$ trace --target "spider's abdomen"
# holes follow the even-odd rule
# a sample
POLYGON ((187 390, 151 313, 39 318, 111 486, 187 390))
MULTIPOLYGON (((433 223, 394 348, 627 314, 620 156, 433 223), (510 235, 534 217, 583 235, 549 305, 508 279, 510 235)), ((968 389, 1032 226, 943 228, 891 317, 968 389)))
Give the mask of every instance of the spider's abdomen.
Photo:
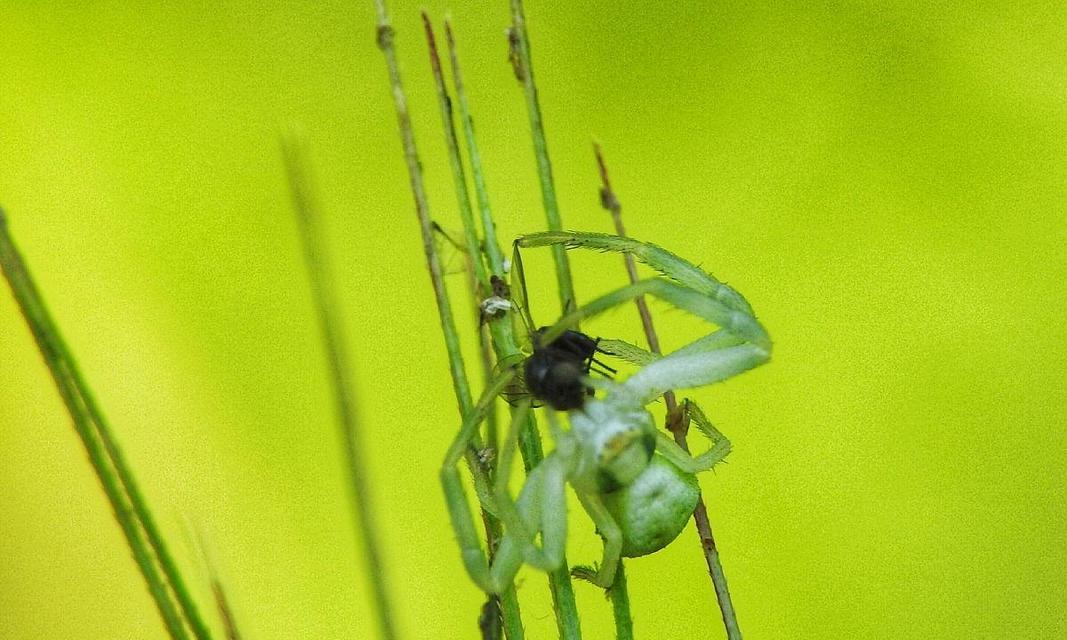
POLYGON ((563 411, 582 407, 591 391, 581 380, 588 373, 583 362, 579 357, 570 351, 553 347, 536 349, 526 361, 524 367, 524 376, 527 387, 534 396, 554 408, 563 411))
POLYGON ((660 455, 655 455, 644 470, 633 482, 619 490, 604 496, 605 504, 619 525, 623 535, 622 556, 635 557, 646 555, 662 549, 675 539, 683 529, 691 516, 699 497, 699 487, 695 476, 683 471, 660 455))

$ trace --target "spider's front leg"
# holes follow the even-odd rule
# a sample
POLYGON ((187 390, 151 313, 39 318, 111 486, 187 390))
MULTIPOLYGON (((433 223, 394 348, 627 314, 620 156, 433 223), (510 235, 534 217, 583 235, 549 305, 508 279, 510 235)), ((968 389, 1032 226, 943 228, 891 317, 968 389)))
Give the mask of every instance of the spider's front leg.
POLYGON ((668 355, 651 362, 621 384, 616 392, 625 395, 628 402, 636 406, 644 406, 668 390, 700 387, 724 380, 766 362, 770 358, 771 342, 761 324, 749 313, 737 310, 708 295, 661 278, 652 278, 628 285, 606 294, 567 314, 541 335, 542 339, 550 342, 581 321, 639 297, 649 295, 658 298, 707 321, 721 328, 668 355))
POLYGON ((615 518, 598 494, 578 491, 578 499, 594 523, 598 532, 602 536, 604 543, 603 556, 599 567, 595 572, 585 567, 575 567, 572 571, 572 575, 590 582, 604 589, 610 588, 614 582, 615 576, 622 553, 623 545, 623 532, 615 518))
POLYGON ((477 404, 464 419, 461 429, 448 451, 440 472, 451 522, 457 538, 465 568, 473 581, 488 594, 499 594, 509 587, 524 560, 548 570, 557 568, 563 561, 565 542, 565 503, 563 490, 566 482, 566 462, 555 454, 549 455, 528 475, 517 502, 512 502, 506 491, 506 484, 517 441, 517 434, 524 421, 525 412, 521 410, 514 413, 501 461, 494 496, 479 490, 482 506, 505 522, 505 531, 490 563, 481 543, 458 469, 458 464, 493 400, 504 390, 514 377, 514 370, 508 369, 489 385, 477 404), (539 530, 542 534, 544 550, 534 547, 533 539, 539 530))
MULTIPOLYGON (((448 449, 440 471, 440 478, 444 491, 452 525, 456 535, 464 565, 472 580, 487 593, 496 594, 506 590, 519 565, 511 561, 515 569, 502 580, 492 574, 485 552, 482 548, 472 512, 468 503, 458 468, 459 463, 494 400, 514 378, 515 372, 508 368, 488 386, 476 405, 465 415, 460 431, 448 449)), ((477 491, 484 507, 491 512, 495 511, 486 489, 477 491)), ((496 556, 495 563, 500 566, 496 573, 505 573, 502 558, 496 556)))
POLYGON ((566 509, 565 486, 573 461, 566 446, 549 454, 527 476, 517 502, 512 501, 507 487, 518 446, 518 436, 525 423, 526 414, 529 410, 529 399, 519 404, 513 414, 508 433, 500 452, 493 494, 500 519, 505 524, 506 535, 498 552, 506 557, 518 550, 526 562, 542 570, 553 571, 562 564, 565 553, 566 531, 566 509), (533 543, 538 531, 543 539, 541 549, 533 543))
POLYGON ((601 234, 570 232, 544 232, 523 236, 516 241, 514 263, 521 263, 520 248, 553 245, 628 253, 670 278, 649 278, 620 288, 568 313, 542 335, 542 339, 549 343, 583 320, 640 297, 651 295, 718 326, 720 330, 644 367, 627 382, 642 406, 669 389, 698 387, 719 381, 768 361, 771 349, 770 338, 741 295, 695 265, 659 247, 627 238, 601 234))
POLYGON ((730 441, 713 425, 696 403, 686 398, 679 410, 683 412, 683 420, 695 424, 700 431, 712 442, 712 446, 704 453, 694 456, 681 447, 671 438, 661 431, 657 433, 656 450, 681 470, 687 473, 694 474, 709 470, 724 459, 729 453, 731 449, 730 441))

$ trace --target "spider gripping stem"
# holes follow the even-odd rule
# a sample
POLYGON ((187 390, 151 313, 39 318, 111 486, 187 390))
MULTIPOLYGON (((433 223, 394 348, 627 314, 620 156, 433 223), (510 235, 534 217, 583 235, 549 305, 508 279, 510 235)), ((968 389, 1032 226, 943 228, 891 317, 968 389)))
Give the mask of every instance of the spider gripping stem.
MULTIPOLYGON (((669 390, 700 387, 724 380, 769 361, 772 347, 770 338, 742 295, 693 264, 654 245, 616 236, 574 232, 545 232, 524 236, 516 240, 514 264, 520 265, 519 248, 562 245, 568 248, 580 248, 627 253, 661 273, 664 277, 642 280, 612 291, 567 314, 541 335, 546 344, 586 319, 642 296, 651 295, 716 325, 719 329, 663 357, 656 357, 633 346, 631 357, 642 360, 643 367, 621 384, 604 384, 609 401, 640 408, 669 390)), ((661 432, 657 433, 656 451, 686 475, 709 470, 729 453, 730 443, 692 403, 687 402, 685 409, 701 431, 712 441, 712 447, 704 453, 694 457, 661 432)), ((602 586, 610 586, 621 555, 617 523, 597 495, 578 493, 582 503, 604 538, 604 555, 599 571, 584 571, 580 576, 602 586)))
POLYGON ((507 491, 507 482, 529 406, 525 400, 513 414, 505 444, 501 451, 496 480, 491 496, 479 494, 483 507, 505 523, 505 532, 490 564, 477 535, 472 512, 462 485, 458 465, 470 440, 476 432, 494 398, 504 391, 515 375, 515 369, 509 368, 504 371, 488 386, 476 405, 465 417, 460 431, 450 447, 440 472, 451 521, 459 543, 464 564, 473 581, 487 593, 497 594, 511 585, 515 575, 524 562, 546 571, 556 570, 563 562, 566 538, 565 505, 565 489, 568 472, 563 458, 554 454, 547 456, 528 475, 517 501, 513 501, 507 491), (532 540, 539 531, 542 537, 542 547, 537 549, 532 540))
MULTIPOLYGON (((768 361, 772 342, 739 293, 690 263, 658 247, 623 238, 598 234, 550 232, 526 236, 516 241, 512 272, 519 286, 512 288, 514 300, 528 329, 534 325, 529 316, 519 247, 560 245, 630 253, 667 277, 639 281, 612 291, 569 313, 539 336, 547 345, 583 320, 648 294, 716 325, 719 329, 663 357, 632 353, 646 364, 623 383, 599 383, 607 392, 603 411, 629 417, 667 390, 699 387, 723 380, 768 361)), ((576 475, 584 438, 573 431, 561 431, 548 413, 558 448, 529 473, 517 500, 513 502, 506 487, 520 431, 530 406, 523 402, 515 413, 502 451, 493 488, 479 487, 479 498, 484 509, 501 519, 507 529, 490 563, 481 546, 457 466, 493 401, 517 375, 516 364, 505 368, 487 387, 477 404, 468 412, 441 468, 441 480, 464 563, 472 579, 487 593, 498 593, 509 585, 523 562, 551 572, 563 563, 566 534, 565 485, 576 475), (541 533, 541 548, 533 541, 541 533)), ((651 553, 673 538, 636 547, 600 494, 583 481, 575 487, 580 500, 604 538, 604 555, 599 571, 581 574, 604 588, 611 586, 621 555, 651 553)), ((694 405, 686 403, 689 416, 713 443, 707 452, 693 457, 664 435, 659 433, 654 446, 672 473, 693 474, 710 469, 727 455, 730 445, 694 405)))
POLYGON ((724 380, 768 361, 772 346, 768 334, 753 314, 749 305, 741 295, 695 265, 655 245, 610 235, 578 232, 545 232, 521 236, 515 243, 516 257, 522 247, 561 245, 568 247, 628 253, 663 274, 667 278, 648 278, 612 291, 567 314, 542 335, 547 344, 581 321, 642 296, 651 295, 718 326, 719 330, 701 338, 645 366, 623 384, 641 406, 669 390, 700 387, 724 380))
POLYGON ((712 445, 705 453, 694 456, 680 447, 672 438, 662 432, 658 432, 656 450, 673 464, 684 471, 693 474, 709 470, 723 460, 729 453, 731 449, 731 443, 710 421, 696 403, 686 398, 678 409, 684 413, 683 420, 690 421, 711 441, 712 445))

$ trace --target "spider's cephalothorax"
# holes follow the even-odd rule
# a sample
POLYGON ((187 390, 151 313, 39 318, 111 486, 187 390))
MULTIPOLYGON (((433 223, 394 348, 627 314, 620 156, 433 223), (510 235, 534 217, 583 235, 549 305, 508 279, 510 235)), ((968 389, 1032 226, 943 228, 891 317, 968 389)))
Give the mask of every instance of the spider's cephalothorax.
MULTIPOLYGON (((584 382, 594 362, 598 340, 578 331, 568 330, 547 345, 536 345, 532 354, 524 363, 523 376, 528 389, 533 396, 557 410, 570 410, 582 407, 589 396, 593 395, 593 389, 584 382)), ((547 328, 542 326, 534 335, 535 343, 547 328)))
POLYGON ((587 402, 582 410, 570 414, 571 426, 581 452, 573 479, 587 490, 608 493, 630 484, 647 466, 656 448, 656 429, 651 415, 642 407, 628 402, 618 393, 611 393, 605 399, 587 402))

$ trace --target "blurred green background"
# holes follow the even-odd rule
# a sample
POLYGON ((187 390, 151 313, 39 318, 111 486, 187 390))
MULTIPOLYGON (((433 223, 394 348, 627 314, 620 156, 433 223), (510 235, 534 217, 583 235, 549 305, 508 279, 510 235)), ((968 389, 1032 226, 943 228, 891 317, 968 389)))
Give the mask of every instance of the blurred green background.
MULTIPOLYGON (((1065 300, 1067 225, 1067 15, 1057 3, 880 3, 530 2, 531 38, 566 227, 607 232, 610 220, 598 205, 591 139, 604 145, 632 235, 673 249, 733 284, 749 298, 777 343, 772 364, 695 395, 735 444, 729 466, 702 480, 743 629, 749 638, 1052 638, 1067 635, 1065 300)), ((206 610, 209 596, 188 530, 203 532, 248 639, 373 638, 374 627, 349 517, 328 385, 278 148, 278 132, 292 120, 307 131, 347 320, 392 593, 406 638, 474 638, 480 595, 462 571, 435 472, 457 420, 369 2, 6 3, 0 26, 0 202, 62 328, 110 417, 206 610)), ((13 640, 163 638, 163 629, 7 287, 0 294, 0 637, 13 640)), ((418 17, 419 6, 455 20, 501 233, 506 238, 544 226, 522 98, 505 56, 506 2, 391 3, 435 218, 458 227, 418 17)), ((667 550, 628 564, 637 634, 643 639, 723 636, 692 528, 667 550)), ((520 573, 520 594, 531 639, 556 636, 543 574, 520 573)), ((580 298, 625 282, 617 256, 574 256, 580 298)), ((594 588, 576 584, 586 638, 611 638, 610 606, 594 588)), ((572 505, 571 561, 591 562, 601 547, 586 518, 572 505)), ((543 255, 529 267, 539 318, 552 318, 552 276, 543 255)), ((669 347, 696 335, 700 325, 659 305, 659 323, 669 347)), ((641 340, 628 307, 587 326, 595 334, 641 340)))

